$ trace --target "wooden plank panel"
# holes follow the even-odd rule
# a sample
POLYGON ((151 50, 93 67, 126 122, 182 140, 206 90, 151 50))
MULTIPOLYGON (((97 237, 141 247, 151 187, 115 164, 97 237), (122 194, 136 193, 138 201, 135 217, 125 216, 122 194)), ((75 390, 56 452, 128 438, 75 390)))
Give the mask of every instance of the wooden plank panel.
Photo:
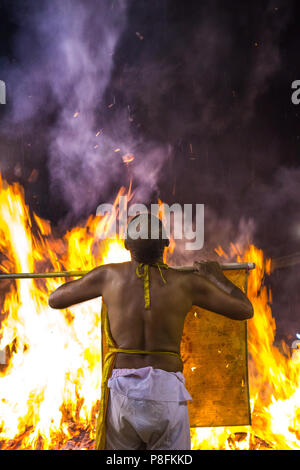
MULTIPOLYGON (((249 389, 247 355, 247 328, 246 321, 235 321, 194 306, 186 318, 181 347, 181 352, 184 364, 184 374, 186 381, 186 386, 193 398, 193 402, 188 404, 191 427, 197 427, 247 425, 251 424, 249 396, 249 389)), ((235 284, 245 292, 246 270, 228 271, 223 273, 235 284)))

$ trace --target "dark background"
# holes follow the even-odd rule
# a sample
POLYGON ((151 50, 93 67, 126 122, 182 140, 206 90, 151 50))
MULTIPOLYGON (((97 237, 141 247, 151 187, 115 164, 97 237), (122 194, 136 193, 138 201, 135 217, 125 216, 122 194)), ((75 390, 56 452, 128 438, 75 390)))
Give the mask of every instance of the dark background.
MULTIPOLYGON (((67 1, 0 0, 0 79, 5 80, 7 88, 7 105, 0 105, 0 171, 7 181, 18 181, 25 187, 26 201, 37 214, 63 230, 77 224, 95 210, 98 204, 114 200, 121 185, 127 185, 132 176, 136 201, 145 203, 156 202, 158 197, 166 203, 205 203, 205 247, 199 255, 214 256, 217 245, 230 252, 230 242, 239 242, 244 248, 250 241, 273 258, 300 252, 300 107, 291 102, 292 82, 300 78, 300 9, 297 1, 179 1, 175 0, 95 1, 67 1), (126 167, 120 157, 128 152, 134 154, 135 160, 126 167), (94 137, 100 128, 102 141, 94 137), (72 114, 78 111, 80 115, 75 119, 72 114)), ((273 311, 278 327, 277 337, 291 341, 300 330, 299 307, 299 268, 295 266, 276 271, 267 280, 273 292, 273 311)))

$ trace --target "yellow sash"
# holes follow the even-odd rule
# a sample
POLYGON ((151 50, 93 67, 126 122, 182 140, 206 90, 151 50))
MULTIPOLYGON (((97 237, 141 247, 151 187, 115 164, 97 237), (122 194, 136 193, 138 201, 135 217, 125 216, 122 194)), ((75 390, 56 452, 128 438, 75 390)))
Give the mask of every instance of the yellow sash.
MULTIPOLYGON (((145 305, 145 309, 150 309, 150 289, 149 268, 149 264, 139 263, 136 269, 136 273, 139 278, 143 278, 144 280, 144 293, 145 305), (143 272, 141 272, 142 267, 143 268, 143 272)), ((161 268, 168 269, 168 265, 163 263, 158 262, 150 265, 159 268, 160 275, 164 283, 166 283, 166 282, 162 274, 161 268)))
MULTIPOLYGON (((180 354, 178 353, 166 351, 152 351, 133 349, 126 349, 118 348, 111 335, 106 306, 102 299, 101 322, 101 326, 102 332, 101 336, 102 340, 102 372, 101 395, 99 410, 96 427, 96 433, 95 450, 105 450, 106 444, 106 415, 109 393, 109 389, 107 386, 108 379, 110 378, 115 362, 117 353, 136 354, 148 354, 171 355, 181 359, 180 354)), ((149 273, 149 265, 142 265, 142 264, 137 267, 137 275, 144 278, 144 286, 145 308, 150 308, 149 273), (138 268, 144 266, 144 272, 141 274, 138 268)), ((158 268, 168 266, 161 263, 156 263, 158 268)))

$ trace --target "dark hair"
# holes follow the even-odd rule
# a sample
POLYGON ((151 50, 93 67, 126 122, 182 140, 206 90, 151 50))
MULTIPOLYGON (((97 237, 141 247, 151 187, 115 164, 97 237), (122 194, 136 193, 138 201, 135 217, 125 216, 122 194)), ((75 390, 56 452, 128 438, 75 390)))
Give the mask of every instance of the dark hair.
POLYGON ((161 220, 151 214, 139 214, 132 219, 128 224, 126 240, 125 241, 125 246, 131 253, 133 259, 139 263, 152 264, 158 261, 162 257, 165 247, 169 245, 169 240, 166 236, 165 229, 161 220), (140 226, 140 233, 148 234, 147 238, 131 238, 130 233, 130 229, 134 223, 135 226, 140 226), (155 222, 159 230, 158 234, 155 238, 151 238, 151 221, 155 222))

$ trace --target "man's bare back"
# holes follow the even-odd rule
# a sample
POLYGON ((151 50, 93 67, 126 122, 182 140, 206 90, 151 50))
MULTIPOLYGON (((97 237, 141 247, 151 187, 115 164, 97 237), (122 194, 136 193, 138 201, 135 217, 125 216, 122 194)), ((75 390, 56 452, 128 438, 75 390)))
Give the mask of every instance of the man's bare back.
MULTIPOLYGON (((229 281, 224 276, 218 263, 198 263, 199 273, 177 271, 173 269, 162 269, 162 273, 166 283, 162 279, 158 268, 154 266, 149 266, 150 282, 150 309, 145 309, 143 281, 136 275, 137 261, 113 264, 101 266, 93 270, 81 279, 67 283, 62 286, 52 293, 49 299, 49 305, 54 308, 62 308, 101 296, 107 306, 111 332, 112 336, 119 348, 130 349, 140 349, 150 351, 171 351, 179 353, 185 317, 193 305, 199 306, 237 320, 245 320, 252 317, 253 311, 251 304, 245 295, 229 281)), ((183 367, 180 359, 170 355, 134 355, 118 353, 115 368, 139 368, 150 366, 172 372, 182 371, 183 367)))
POLYGON ((219 264, 214 262, 194 263, 196 272, 182 271, 163 265, 163 254, 169 243, 161 220, 151 214, 145 213, 136 216, 129 222, 124 247, 130 251, 132 261, 101 266, 94 269, 80 279, 64 284, 49 296, 49 306, 60 309, 101 296, 106 304, 111 335, 120 352, 113 351, 105 356, 105 365, 103 369, 101 403, 98 419, 95 445, 97 449, 190 449, 190 433, 187 401, 192 398, 184 386, 183 367, 179 353, 185 318, 193 305, 201 307, 237 320, 245 320, 253 316, 253 308, 246 296, 224 276, 219 264))

